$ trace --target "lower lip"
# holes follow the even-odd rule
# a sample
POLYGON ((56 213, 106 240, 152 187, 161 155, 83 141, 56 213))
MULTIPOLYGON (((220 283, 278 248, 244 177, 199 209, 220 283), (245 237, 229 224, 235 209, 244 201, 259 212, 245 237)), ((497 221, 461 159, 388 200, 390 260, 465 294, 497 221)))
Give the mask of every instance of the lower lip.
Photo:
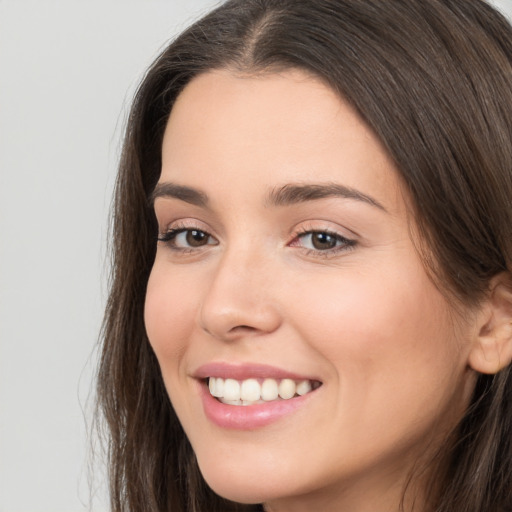
POLYGON ((271 424, 303 407, 315 392, 311 392, 305 395, 286 400, 277 400, 262 404, 258 404, 247 406, 237 406, 224 404, 211 395, 206 384, 202 381, 200 385, 202 401, 205 413, 208 419, 218 426, 228 429, 246 430, 250 430, 262 427, 271 424))

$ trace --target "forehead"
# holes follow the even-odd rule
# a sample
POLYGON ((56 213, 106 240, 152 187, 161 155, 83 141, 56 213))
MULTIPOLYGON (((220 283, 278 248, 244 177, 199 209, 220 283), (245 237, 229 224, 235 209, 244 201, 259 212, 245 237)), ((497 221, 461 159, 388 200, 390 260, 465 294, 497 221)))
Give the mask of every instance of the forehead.
POLYGON ((162 149, 162 173, 160 181, 170 181, 214 190, 227 185, 231 188, 253 193, 264 183, 269 187, 281 186, 289 182, 340 183, 377 197, 378 202, 386 203, 391 211, 402 210, 403 204, 402 187, 392 161, 378 139, 351 106, 320 80, 298 70, 253 76, 237 75, 225 69, 202 74, 189 83, 176 100, 167 124, 162 149))

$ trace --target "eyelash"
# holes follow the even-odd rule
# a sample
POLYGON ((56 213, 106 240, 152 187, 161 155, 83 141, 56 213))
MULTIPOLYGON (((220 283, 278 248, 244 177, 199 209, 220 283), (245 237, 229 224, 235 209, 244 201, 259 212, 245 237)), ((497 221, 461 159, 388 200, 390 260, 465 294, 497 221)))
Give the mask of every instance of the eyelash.
MULTIPOLYGON (((288 245, 291 247, 301 247, 296 245, 296 241, 308 236, 319 235, 325 235, 333 239, 338 245, 332 248, 323 249, 308 248, 302 247, 306 255, 318 257, 331 257, 336 255, 341 252, 347 251, 353 249, 357 243, 354 239, 349 239, 335 232, 328 229, 321 230, 304 228, 299 231, 288 245)), ((197 227, 181 225, 170 229, 166 232, 158 235, 157 240, 165 244, 173 251, 184 253, 191 253, 209 245, 217 245, 218 242, 214 244, 208 243, 203 246, 193 247, 178 247, 175 242, 178 235, 184 233, 196 231, 205 235, 210 239, 216 240, 206 231, 197 227)))
MULTIPOLYGON (((197 247, 199 248, 189 247, 178 247, 175 242, 178 235, 189 232, 196 232, 205 234, 209 238, 213 239, 212 235, 211 235, 206 231, 197 227, 183 225, 179 225, 175 227, 170 229, 164 233, 159 234, 157 238, 158 241, 163 243, 171 249, 171 250, 182 253, 190 253, 195 251, 201 248, 202 246, 197 247)), ((218 245, 216 244, 205 244, 208 245, 218 245)))
POLYGON ((289 245, 293 247, 295 241, 309 236, 318 235, 324 235, 331 238, 335 241, 336 246, 328 249, 316 249, 314 248, 310 249, 303 247, 306 254, 307 255, 326 258, 335 256, 342 252, 343 252, 353 249, 357 243, 355 240, 347 238, 334 231, 327 229, 318 229, 302 228, 289 245))

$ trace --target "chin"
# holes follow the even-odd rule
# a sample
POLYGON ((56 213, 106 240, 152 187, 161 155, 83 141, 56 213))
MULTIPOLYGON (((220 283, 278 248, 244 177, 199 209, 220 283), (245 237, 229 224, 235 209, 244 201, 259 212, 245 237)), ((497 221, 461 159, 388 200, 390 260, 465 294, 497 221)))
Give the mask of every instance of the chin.
POLYGON ((267 489, 267 483, 255 481, 248 475, 238 474, 236 477, 232 476, 216 475, 206 474, 202 472, 204 478, 209 487, 218 495, 233 502, 245 504, 253 504, 262 503, 274 498, 273 493, 267 489))
POLYGON ((199 468, 203 477, 210 488, 220 496, 231 501, 244 504, 254 504, 267 502, 280 497, 293 491, 289 487, 291 478, 281 479, 277 473, 270 468, 275 468, 270 464, 261 469, 254 467, 250 468, 240 463, 228 466, 218 461, 206 464, 199 463, 199 468))

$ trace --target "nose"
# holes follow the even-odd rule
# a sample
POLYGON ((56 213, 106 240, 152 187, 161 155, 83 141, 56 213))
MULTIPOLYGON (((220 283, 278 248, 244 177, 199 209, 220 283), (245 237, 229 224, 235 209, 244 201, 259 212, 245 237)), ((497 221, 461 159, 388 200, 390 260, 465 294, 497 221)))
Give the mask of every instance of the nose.
POLYGON ((276 267, 264 257, 240 251, 227 252, 220 258, 212 272, 212 277, 208 289, 203 298, 199 314, 199 323, 201 328, 211 336, 224 341, 232 341, 244 337, 258 336, 271 333, 278 329, 281 323, 281 318, 275 292, 276 267))

